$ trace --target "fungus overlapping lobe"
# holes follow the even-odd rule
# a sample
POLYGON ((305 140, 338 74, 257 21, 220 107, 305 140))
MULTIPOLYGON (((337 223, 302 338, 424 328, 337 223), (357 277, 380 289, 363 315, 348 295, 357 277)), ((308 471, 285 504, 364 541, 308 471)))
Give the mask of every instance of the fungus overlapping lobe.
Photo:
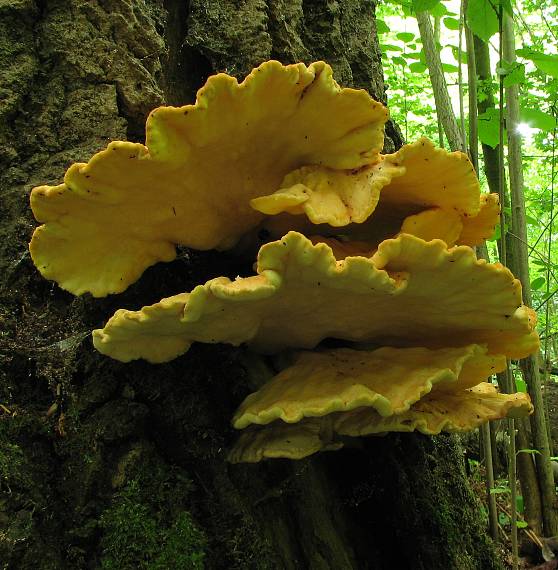
POLYGON ((526 417, 534 410, 529 397, 526 393, 500 394, 496 386, 485 381, 469 389, 448 393, 443 393, 434 391, 417 401, 408 411, 387 417, 381 417, 372 410, 363 408, 344 414, 340 414, 336 421, 335 430, 341 435, 358 436, 395 431, 419 431, 427 435, 435 435, 443 431, 452 432, 469 431, 488 421, 507 417, 526 417))
POLYGON ((490 352, 520 358, 536 350, 538 343, 532 311, 521 305, 521 286, 502 265, 478 261, 469 247, 446 248, 446 244, 438 239, 428 243, 406 234, 382 243, 372 258, 350 257, 338 262, 326 244, 315 244, 300 234, 291 232, 281 240, 261 247, 258 263, 258 275, 233 281, 226 278, 214 279, 194 289, 192 293, 178 295, 136 312, 119 310, 103 329, 93 332, 96 349, 123 362, 142 357, 152 362, 167 361, 187 351, 192 342, 223 342, 235 345, 247 343, 256 351, 271 353, 290 347, 311 348, 326 337, 358 341, 370 341, 397 346, 458 346, 470 343, 487 343, 490 352))
POLYGON ((389 155, 381 155, 377 163, 353 170, 336 170, 318 165, 305 166, 288 174, 277 191, 251 200, 252 207, 271 217, 261 223, 277 238, 293 228, 307 235, 321 234, 328 237, 340 233, 353 239, 366 241, 373 247, 401 232, 408 233, 427 240, 442 239, 450 246, 455 244, 478 245, 491 236, 499 219, 497 195, 481 195, 479 182, 468 156, 461 152, 451 152, 438 148, 428 139, 422 138, 389 155))
POLYGON ((251 424, 267 424, 278 419, 291 424, 305 417, 318 417, 337 412, 345 412, 361 407, 372 407, 383 417, 407 411, 414 403, 433 390, 453 392, 469 388, 485 380, 492 374, 504 370, 507 362, 502 355, 486 355, 486 348, 478 345, 430 350, 422 347, 402 348, 385 347, 370 351, 345 348, 326 351, 304 352, 299 355, 295 363, 281 372, 256 392, 248 396, 239 407, 233 419, 233 426, 239 430, 251 424))
POLYGON ((227 458, 232 462, 257 462, 267 458, 287 457, 293 459, 301 459, 319 451, 340 449, 344 444, 343 436, 353 437, 394 432, 407 432, 418 431, 427 435, 436 435, 442 431, 457 432, 472 430, 487 421, 507 417, 524 417, 532 413, 533 407, 527 394, 499 394, 495 386, 482 382, 473 388, 454 392, 433 391, 419 400, 404 412, 384 417, 372 407, 361 407, 350 411, 334 413, 319 417, 309 417, 291 425, 280 420, 266 425, 252 425, 244 430, 227 458))
POLYGON ((123 291, 152 263, 174 259, 176 243, 199 249, 229 248, 246 232, 258 224, 264 216, 249 206, 249 199, 276 191, 286 173, 307 164, 318 164, 339 169, 356 168, 376 162, 383 143, 383 126, 387 118, 387 110, 362 90, 341 89, 333 79, 331 68, 322 62, 284 66, 274 61, 264 63, 239 84, 235 78, 223 74, 213 75, 198 93, 196 104, 178 108, 162 107, 152 112, 146 124, 146 145, 115 141, 85 164, 78 163, 70 167, 61 186, 34 188, 30 202, 36 218, 45 224, 35 231, 30 247, 34 262, 45 277, 56 280, 62 287, 76 294, 90 291, 95 297, 123 291), (81 253, 85 248, 90 252, 86 261, 81 253))

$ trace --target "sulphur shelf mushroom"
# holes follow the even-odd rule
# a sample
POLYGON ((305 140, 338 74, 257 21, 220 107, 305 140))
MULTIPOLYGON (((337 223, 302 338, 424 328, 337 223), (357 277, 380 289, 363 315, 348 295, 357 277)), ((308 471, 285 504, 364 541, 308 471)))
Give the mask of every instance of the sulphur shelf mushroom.
POLYGON ((437 435, 442 431, 455 432, 471 430, 487 421, 507 417, 525 417, 533 411, 528 394, 499 394, 495 386, 484 381, 492 374, 505 368, 505 358, 500 355, 488 355, 485 346, 470 345, 462 347, 431 350, 422 348, 381 348, 370 352, 347 349, 301 354, 295 363, 281 372, 256 392, 248 396, 238 409, 233 420, 233 427, 244 430, 228 456, 231 462, 256 462, 266 458, 280 458, 300 459, 319 451, 340 449, 344 444, 344 436, 363 436, 399 432, 417 431, 429 435, 437 435))
POLYGON ((224 73, 210 77, 192 106, 155 108, 147 119, 145 144, 116 141, 84 163, 72 164, 60 185, 34 188, 30 204, 39 223, 30 244, 31 257, 41 273, 75 295, 88 292, 97 297, 124 291, 153 263, 175 259, 177 244, 202 250, 260 246, 254 275, 231 280, 222 276, 137 311, 119 310, 92 338, 99 352, 125 362, 141 358, 153 363, 166 362, 187 352, 193 342, 243 344, 258 353, 273 354, 289 349, 313 349, 239 406, 233 425, 243 431, 229 460, 254 462, 267 457, 301 458, 324 449, 340 449, 345 437, 414 430, 429 434, 470 429, 489 419, 530 414, 531 405, 526 394, 501 395, 485 380, 505 367, 505 358, 523 358, 539 349, 535 312, 522 304, 520 282, 502 265, 478 260, 472 248, 490 237, 499 218, 498 197, 482 193, 471 163, 463 153, 449 153, 423 138, 391 154, 381 154, 388 111, 363 90, 340 88, 326 63, 286 65, 270 60, 252 71, 241 83, 224 73), (356 345, 327 352, 318 345, 326 338, 381 347, 376 350, 355 350, 356 345))
POLYGON ((321 165, 305 166, 288 174, 281 183, 281 188, 271 195, 252 198, 251 205, 257 210, 272 217, 261 224, 277 237, 294 228, 307 234, 329 234, 342 233, 354 239, 367 240, 377 243, 400 232, 413 234, 426 240, 443 239, 449 247, 455 244, 474 246, 481 244, 492 235, 499 220, 499 205, 497 194, 481 194, 478 178, 466 154, 437 148, 425 137, 411 144, 405 145, 396 153, 380 156, 378 162, 358 169, 348 170, 331 169, 321 165))
POLYGON ((186 352, 193 342, 248 344, 256 352, 275 353, 287 348, 313 348, 326 337, 399 346, 426 346, 432 348, 478 343, 486 344, 490 353, 521 359, 538 348, 538 337, 534 329, 535 313, 521 304, 521 286, 507 268, 477 259, 470 247, 460 246, 448 249, 442 240, 425 241, 407 234, 383 242, 371 258, 357 256, 338 261, 326 243, 315 244, 299 233, 291 232, 281 239, 261 247, 256 276, 232 280, 222 277, 214 279, 188 293, 179 294, 137 311, 118 310, 103 329, 93 331, 94 345, 102 353, 124 362, 140 358, 153 362, 166 362, 186 352))
POLYGON ((31 192, 31 205, 36 219, 43 223, 34 233, 30 246, 32 259, 44 277, 55 280, 61 287, 77 295, 88 292, 97 297, 126 290, 150 264, 175 259, 175 244, 181 244, 195 249, 230 248, 245 233, 260 223, 264 216, 250 206, 250 199, 275 192, 286 174, 307 164, 318 164, 335 169, 352 169, 377 162, 383 143, 383 127, 388 115, 385 107, 371 98, 366 91, 339 87, 333 78, 331 67, 323 62, 282 66, 279 62, 270 61, 258 66, 242 83, 223 73, 210 77, 205 86, 198 91, 196 104, 182 107, 161 107, 152 111, 146 123, 146 144, 116 141, 84 163, 72 164, 59 186, 39 186, 31 192))
POLYGON ((517 418, 527 417, 534 410, 528 395, 523 393, 511 394, 499 394, 495 385, 482 383, 473 388, 456 393, 434 392, 421 399, 408 410, 400 414, 384 417, 372 408, 358 408, 353 411, 306 419, 294 424, 277 421, 265 426, 253 425, 245 429, 229 454, 229 461, 236 463, 243 462, 254 463, 266 458, 280 458, 301 459, 319 451, 338 450, 344 446, 343 436, 359 436, 382 435, 391 432, 408 432, 417 431, 426 435, 437 435, 443 431, 452 433, 470 431, 488 421, 506 417, 517 418))

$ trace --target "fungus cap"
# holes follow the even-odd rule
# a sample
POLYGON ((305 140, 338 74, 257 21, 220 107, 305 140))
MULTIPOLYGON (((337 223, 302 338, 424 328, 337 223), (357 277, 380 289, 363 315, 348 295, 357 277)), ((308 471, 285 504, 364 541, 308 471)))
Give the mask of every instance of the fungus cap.
POLYGON ((248 396, 239 407, 233 418, 233 426, 240 430, 251 424, 267 424, 278 419, 288 423, 298 422, 305 417, 317 417, 362 407, 372 407, 381 417, 402 413, 434 388, 454 391, 469 388, 485 380, 492 374, 505 370, 507 360, 501 355, 486 355, 486 348, 478 345, 470 345, 463 347, 432 350, 421 347, 407 348, 384 347, 372 351, 356 350, 345 348, 327 351, 301 353, 295 363, 281 372, 256 392, 248 396))
POLYGON ((313 224, 328 224, 334 227, 342 227, 352 223, 363 223, 375 210, 382 189, 395 178, 404 174, 405 168, 383 158, 372 165, 354 170, 336 170, 315 165, 303 167, 287 175, 281 184, 281 188, 271 195, 255 198, 250 201, 253 208, 267 215, 276 215, 284 212, 296 215, 304 213, 313 224))
POLYGON ((476 246, 481 244, 492 236, 499 222, 500 207, 498 194, 483 194, 481 197, 480 211, 476 216, 468 217, 463 220, 463 228, 457 242, 462 245, 476 246))
POLYGON ((227 458, 229 462, 234 463, 246 462, 255 463, 264 459, 283 458, 294 460, 301 459, 321 451, 334 451, 343 448, 343 442, 333 440, 333 435, 327 417, 323 418, 313 418, 294 424, 289 424, 279 421, 274 422, 262 428, 258 426, 244 430, 229 453, 227 458))
POLYGON ((75 294, 87 292, 100 296, 123 291, 149 266, 158 261, 171 261, 175 256, 175 243, 198 249, 229 248, 246 232, 258 224, 263 216, 250 207, 249 199, 276 191, 286 174, 304 165, 317 164, 336 169, 350 169, 377 162, 383 142, 383 127, 388 115, 384 105, 373 100, 364 90, 342 88, 333 80, 331 67, 323 62, 282 66, 278 61, 268 61, 254 69, 242 83, 223 73, 211 77, 198 92, 195 105, 158 108, 151 112, 146 125, 146 145, 129 142, 112 142, 87 163, 74 164, 68 169, 62 185, 37 187, 32 191, 31 204, 36 219, 44 224, 35 230, 30 246, 32 259, 45 278, 56 280, 61 287, 75 294))
POLYGON ((466 154, 437 148, 425 137, 411 144, 405 145, 396 153, 381 156, 377 163, 353 170, 335 170, 316 165, 303 167, 288 174, 275 194, 254 198, 251 203, 254 208, 267 215, 281 215, 278 220, 271 219, 263 222, 274 234, 288 229, 299 229, 306 234, 327 233, 327 228, 312 226, 326 224, 337 228, 346 226, 344 233, 368 241, 370 235, 381 235, 380 240, 395 236, 399 231, 409 233, 425 239, 443 239, 450 246, 455 244, 478 245, 491 235, 498 220, 499 209, 496 195, 481 195, 479 182, 473 167, 466 154), (291 216, 305 214, 306 220, 292 220, 291 216), (460 237, 466 225, 466 237, 460 237), (392 218, 399 216, 396 227, 392 218), (382 236, 381 227, 386 228, 382 236))
POLYGON ((168 361, 185 352, 194 341, 214 343, 221 342, 237 345, 247 342, 256 352, 273 353, 288 348, 312 348, 326 337, 399 346, 419 345, 434 348, 472 343, 487 344, 489 353, 521 358, 538 349, 534 312, 521 304, 521 286, 507 268, 476 259, 474 252, 466 245, 448 249, 442 240, 427 241, 405 234, 383 242, 372 258, 350 257, 338 262, 327 244, 314 244, 301 234, 290 232, 281 240, 262 246, 258 259, 258 275, 233 281, 223 277, 211 280, 192 291, 164 299, 160 302, 136 312, 118 310, 102 330, 94 331, 94 345, 100 352, 122 361, 143 358, 152 362, 168 361), (413 316, 413 326, 409 327, 409 315, 413 316))
POLYGON ((397 415, 383 418, 373 411, 362 408, 338 417, 335 422, 335 431, 341 435, 359 436, 397 431, 402 432, 418 431, 427 435, 436 435, 442 431, 451 432, 469 431, 486 422, 507 417, 522 418, 532 413, 533 409, 529 396, 525 393, 499 394, 495 385, 484 382, 470 389, 456 392, 434 391, 415 403, 409 410, 397 415))
POLYGON ((267 425, 252 425, 244 430, 230 452, 228 458, 232 462, 256 462, 266 458, 290 457, 299 459, 320 451, 340 449, 343 445, 343 436, 382 435, 389 432, 410 432, 415 430, 428 435, 434 435, 444 431, 452 432, 469 431, 488 421, 508 417, 525 417, 532 413, 533 407, 527 394, 499 394, 494 385, 482 383, 470 389, 455 392, 433 391, 411 406, 410 410, 383 418, 374 408, 365 407, 346 412, 336 413, 321 417, 305 418, 298 423, 290 424, 277 420, 267 425), (286 444, 296 436, 296 454, 286 444))

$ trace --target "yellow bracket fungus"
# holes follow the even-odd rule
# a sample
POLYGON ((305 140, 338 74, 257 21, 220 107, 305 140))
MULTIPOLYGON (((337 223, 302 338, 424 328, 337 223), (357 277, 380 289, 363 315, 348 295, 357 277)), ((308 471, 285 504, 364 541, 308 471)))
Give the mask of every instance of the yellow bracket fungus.
POLYGON ((228 461, 232 463, 238 463, 242 462, 255 463, 267 458, 284 458, 296 460, 304 458, 320 451, 332 451, 340 449, 345 445, 341 442, 333 440, 334 436, 330 426, 329 416, 309 419, 295 424, 288 424, 280 421, 274 422, 264 427, 254 426, 246 429, 238 439, 228 456, 228 461))
POLYGON ((506 366, 506 359, 501 355, 486 355, 486 348, 476 345, 432 350, 420 347, 402 348, 383 347, 373 351, 354 350, 346 348, 322 352, 303 352, 294 364, 281 372, 256 392, 248 396, 240 406, 233 419, 233 426, 239 430, 251 424, 267 424, 278 419, 288 423, 295 423, 306 417, 317 417, 336 412, 348 411, 362 407, 370 407, 376 410, 380 416, 389 416, 406 411, 433 388, 455 391, 472 387, 487 379, 491 374, 503 371, 506 366))
POLYGON ((334 227, 341 227, 353 223, 361 223, 368 219, 375 209, 382 189, 395 178, 404 174, 405 168, 383 159, 375 164, 355 171, 330 169, 319 166, 305 166, 287 175, 281 184, 281 188, 271 195, 252 199, 251 204, 253 208, 267 215, 276 215, 284 212, 295 215, 304 213, 313 224, 328 224, 334 227))
POLYGON ((289 214, 287 218, 266 220, 264 224, 276 235, 294 227, 306 233, 328 234, 324 224, 334 227, 345 227, 342 233, 367 241, 372 235, 377 242, 395 235, 399 231, 413 234, 424 239, 443 239, 450 246, 455 244, 478 245, 491 236, 499 214, 496 195, 481 196, 479 182, 467 155, 460 152, 450 152, 436 147, 425 137, 405 146, 394 154, 381 155, 377 163, 354 170, 335 170, 316 165, 303 167, 288 174, 277 191, 273 194, 252 199, 251 204, 257 210, 267 215, 289 214), (293 223, 291 216, 304 214, 308 219, 293 223), (312 229, 312 223, 321 227, 312 229))
POLYGON ((353 169, 377 162, 383 143, 383 127, 388 115, 384 106, 374 100, 363 90, 340 88, 333 78, 330 66, 322 62, 284 66, 274 60, 258 66, 242 83, 224 73, 212 76, 198 93, 195 105, 158 108, 151 112, 146 124, 146 145, 129 142, 112 142, 87 163, 76 163, 68 169, 62 185, 37 187, 32 191, 31 204, 36 219, 44 224, 35 231, 30 246, 33 261, 45 278, 55 280, 63 288, 75 294, 90 292, 97 297, 124 291, 149 266, 159 261, 171 261, 175 256, 175 243, 199 249, 231 248, 241 236, 260 222, 263 216, 249 205, 250 199, 274 192, 288 173, 303 166, 313 164, 336 169, 353 169))
POLYGON ((258 352, 273 353, 289 348, 313 348, 325 337, 385 345, 373 351, 345 349, 300 354, 298 361, 245 400, 234 417, 234 426, 244 430, 228 459, 253 462, 268 457, 302 458, 318 451, 343 447, 343 437, 416 430, 426 434, 471 429, 489 419, 530 414, 532 407, 526 394, 502 395, 482 380, 505 368, 505 357, 522 358, 538 350, 534 311, 522 305, 520 282, 501 264, 477 260, 471 247, 490 237, 499 218, 498 197, 482 194, 471 164, 464 153, 449 153, 424 138, 389 155, 380 155, 387 110, 362 90, 340 88, 326 63, 286 65, 272 60, 259 66, 241 83, 224 73, 210 77, 192 106, 155 108, 146 122, 146 144, 114 141, 87 162, 70 166, 61 185, 36 187, 30 201, 36 219, 43 224, 35 230, 30 246, 31 257, 41 273, 75 295, 89 292, 96 297, 123 291, 153 263, 174 260, 176 244, 198 249, 227 249, 265 229, 279 239, 260 248, 255 276, 233 280, 221 277, 137 311, 120 310, 92 337, 98 351, 125 362, 141 357, 153 363, 168 361, 186 352, 193 342, 247 344, 258 352))
POLYGON ((481 244, 492 236, 499 222, 500 207, 498 194, 485 194, 481 196, 480 212, 475 216, 468 217, 463 220, 463 228, 459 238, 459 243, 463 245, 468 245, 472 247, 481 244))
POLYGON ((527 393, 499 394, 495 385, 484 382, 470 389, 457 392, 432 392, 420 400, 404 413, 383 418, 370 410, 359 409, 338 418, 335 424, 335 431, 342 435, 358 436, 395 431, 402 432, 418 431, 427 435, 436 435, 442 431, 451 432, 469 431, 486 422, 507 417, 520 418, 528 416, 534 410, 527 393))
POLYGON ((538 349, 534 312, 521 305, 521 286, 508 269, 476 258, 471 248, 464 246, 448 249, 442 240, 426 242, 407 233, 383 242, 372 257, 348 257, 342 261, 336 260, 330 247, 323 243, 315 244, 301 234, 292 231, 282 239, 262 246, 258 259, 258 275, 233 281, 223 277, 211 280, 188 293, 179 294, 136 312, 118 310, 102 330, 94 330, 94 345, 100 352, 122 361, 143 358, 152 362, 168 361, 185 352, 194 341, 214 343, 221 342, 237 345, 247 343, 257 351, 273 353, 288 347, 311 348, 327 337, 403 346, 419 345, 434 348, 475 343, 487 344, 490 353, 522 358, 538 349))
POLYGON ((493 384, 481 383, 470 389, 451 392, 434 390, 419 400, 403 413, 382 417, 374 408, 362 407, 349 411, 330 414, 322 417, 305 418, 298 423, 290 424, 277 420, 265 426, 253 425, 246 428, 229 454, 229 460, 234 463, 241 462, 256 462, 266 458, 288 457, 300 459, 321 450, 338 449, 344 445, 340 436, 380 435, 389 432, 410 432, 415 430, 428 435, 438 434, 442 431, 452 432, 469 431, 488 421, 508 417, 523 418, 532 413, 533 408, 528 395, 523 393, 513 394, 499 394, 493 384), (288 443, 296 440, 296 447, 289 448, 288 443))

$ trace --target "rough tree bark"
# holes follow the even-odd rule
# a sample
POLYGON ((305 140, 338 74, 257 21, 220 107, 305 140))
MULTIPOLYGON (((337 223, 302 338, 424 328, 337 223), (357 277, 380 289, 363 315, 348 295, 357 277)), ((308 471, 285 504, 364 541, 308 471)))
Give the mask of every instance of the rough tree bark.
MULTIPOLYGON (((276 58, 286 63, 324 59, 331 63, 341 84, 365 88, 382 101, 384 94, 372 1, 222 0, 213 2, 168 0, 0 0, 0 328, 0 560, 6 568, 199 568, 202 555, 207 569, 385 569, 472 570, 500 568, 479 521, 478 508, 466 482, 459 448, 452 437, 428 438, 411 434, 357 441, 354 448, 297 462, 275 461, 257 465, 230 466, 224 459, 235 434, 228 424, 233 410, 249 390, 243 350, 224 346, 194 346, 188 354, 166 365, 120 364, 94 353, 88 334, 119 307, 135 308, 189 288, 211 277, 249 271, 229 254, 181 250, 177 261, 152 267, 126 293, 100 300, 69 295, 38 276, 27 254, 27 243, 35 225, 28 207, 28 192, 34 184, 59 182, 69 163, 86 160, 113 138, 143 141, 145 115, 156 105, 188 103, 209 74, 223 70, 240 77, 265 59, 276 58)), ((388 125, 389 148, 402 143, 394 126, 388 125)))

